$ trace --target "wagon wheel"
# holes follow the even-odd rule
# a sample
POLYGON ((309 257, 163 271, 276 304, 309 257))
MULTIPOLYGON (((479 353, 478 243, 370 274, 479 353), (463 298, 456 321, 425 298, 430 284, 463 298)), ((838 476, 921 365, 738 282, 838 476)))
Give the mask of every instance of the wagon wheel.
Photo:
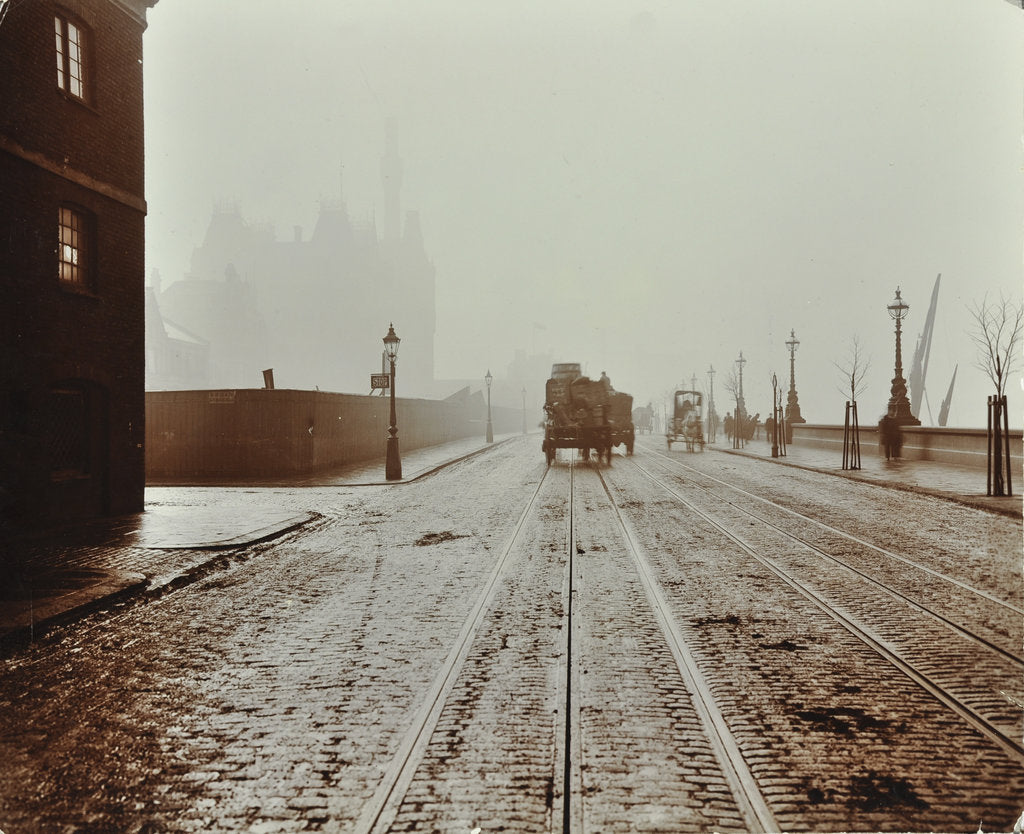
POLYGON ((556 452, 554 448, 549 445, 545 445, 545 453, 547 465, 550 466, 555 458, 556 452))

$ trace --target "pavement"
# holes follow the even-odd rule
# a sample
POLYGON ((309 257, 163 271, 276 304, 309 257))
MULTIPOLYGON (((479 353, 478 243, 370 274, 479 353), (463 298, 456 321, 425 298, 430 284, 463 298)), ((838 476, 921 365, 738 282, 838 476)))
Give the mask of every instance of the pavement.
MULTIPOLYGON (((102 606, 142 594, 155 594, 196 580, 233 549, 275 539, 315 519, 317 514, 279 508, 273 501, 253 500, 260 489, 283 485, 258 483, 235 489, 220 487, 146 487, 145 512, 123 517, 99 520, 23 536, 8 544, 8 563, 16 566, 8 576, 0 576, 0 655, 27 645, 52 627, 70 622, 102 606)), ((860 470, 843 470, 835 452, 789 445, 784 456, 772 458, 770 443, 753 439, 741 450, 733 450, 724 439, 708 449, 763 459, 784 466, 792 466, 935 496, 1004 515, 1022 517, 1021 497, 992 498, 985 495, 985 470, 928 461, 889 461, 865 452, 860 470)), ((352 487, 398 485, 421 479, 439 468, 492 448, 478 437, 402 453, 403 479, 389 482, 383 478, 384 460, 355 464, 321 476, 290 483, 287 487, 352 487)), ((496 443, 505 442, 521 435, 497 435, 496 443)), ((537 456, 542 460, 538 435, 537 456)))
MULTIPOLYGON (((78 619, 91 611, 140 594, 161 592, 168 587, 178 587, 200 577, 228 551, 275 539, 317 518, 315 513, 280 509, 271 501, 253 500, 259 490, 283 486, 278 482, 250 482, 244 488, 151 486, 145 489, 145 512, 108 519, 100 519, 22 535, 3 543, 8 572, 0 571, 0 655, 28 644, 53 627, 78 619)), ((440 468, 493 447, 480 438, 471 438, 422 449, 402 451, 402 480, 385 481, 383 459, 349 465, 317 477, 291 482, 288 487, 367 487, 406 484, 423 478, 440 468)), ((521 435, 496 435, 496 444, 521 435)))
POLYGON ((742 449, 735 449, 724 439, 709 447, 728 453, 764 459, 778 464, 816 471, 896 489, 930 495, 996 513, 1020 518, 1022 514, 1022 495, 1024 480, 1019 473, 1014 473, 1013 496, 995 497, 986 495, 987 478, 985 469, 934 461, 902 459, 887 460, 870 449, 862 447, 860 470, 843 470, 841 455, 832 450, 800 445, 787 445, 777 458, 772 457, 772 444, 762 438, 749 441, 742 449))

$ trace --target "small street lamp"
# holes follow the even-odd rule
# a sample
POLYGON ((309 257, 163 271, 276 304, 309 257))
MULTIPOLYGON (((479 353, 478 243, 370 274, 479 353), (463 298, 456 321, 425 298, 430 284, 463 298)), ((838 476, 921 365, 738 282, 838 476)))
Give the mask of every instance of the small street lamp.
POLYGON ((522 434, 527 434, 526 413, 526 390, 525 385, 522 389, 522 434))
POLYGON ((901 322, 907 315, 910 307, 902 300, 900 289, 897 287, 895 299, 887 307, 890 317, 896 321, 895 330, 896 334, 895 345, 895 371, 891 389, 891 396, 888 402, 887 416, 894 419, 896 425, 920 425, 920 421, 912 414, 907 393, 906 381, 903 376, 901 345, 901 322))
POLYGON ((486 436, 486 443, 494 443, 491 413, 491 386, 493 378, 488 368, 485 378, 487 389, 487 413, 486 436))
POLYGON ((743 392, 743 368, 747 361, 740 350, 739 357, 735 362, 738 367, 738 379, 737 408, 742 418, 746 416, 745 402, 743 392))
POLYGON ((780 417, 779 410, 777 406, 778 401, 777 388, 777 376, 773 371, 772 378, 773 395, 772 434, 772 457, 776 459, 779 455, 779 425, 778 425, 780 417))
POLYGON ((715 414, 714 405, 713 382, 715 371, 713 366, 709 365, 708 375, 709 379, 708 427, 708 443, 716 443, 716 427, 717 419, 715 414))
POLYGON ((387 335, 383 338, 387 357, 390 363, 390 424, 386 450, 386 480, 400 480, 402 476, 402 471, 397 434, 398 434, 395 401, 395 366, 400 339, 396 334, 391 322, 387 335))

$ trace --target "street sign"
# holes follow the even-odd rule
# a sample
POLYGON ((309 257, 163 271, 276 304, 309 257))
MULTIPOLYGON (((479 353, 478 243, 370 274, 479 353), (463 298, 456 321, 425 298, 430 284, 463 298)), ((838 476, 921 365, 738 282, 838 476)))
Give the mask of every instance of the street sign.
POLYGON ((385 390, 390 388, 390 374, 371 374, 371 390, 375 390, 380 389, 385 390))

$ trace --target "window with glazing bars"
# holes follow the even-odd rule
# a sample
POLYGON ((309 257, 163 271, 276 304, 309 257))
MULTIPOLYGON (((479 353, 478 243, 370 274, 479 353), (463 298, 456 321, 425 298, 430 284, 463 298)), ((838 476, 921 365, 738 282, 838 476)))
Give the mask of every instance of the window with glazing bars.
POLYGON ((61 281, 74 286, 83 288, 88 286, 88 240, 89 234, 87 217, 83 214, 67 207, 59 207, 59 245, 58 249, 59 277, 61 281))
POLYGON ((84 55, 83 30, 79 26, 65 18, 55 16, 55 25, 57 74, 58 87, 80 99, 85 99, 84 55))

